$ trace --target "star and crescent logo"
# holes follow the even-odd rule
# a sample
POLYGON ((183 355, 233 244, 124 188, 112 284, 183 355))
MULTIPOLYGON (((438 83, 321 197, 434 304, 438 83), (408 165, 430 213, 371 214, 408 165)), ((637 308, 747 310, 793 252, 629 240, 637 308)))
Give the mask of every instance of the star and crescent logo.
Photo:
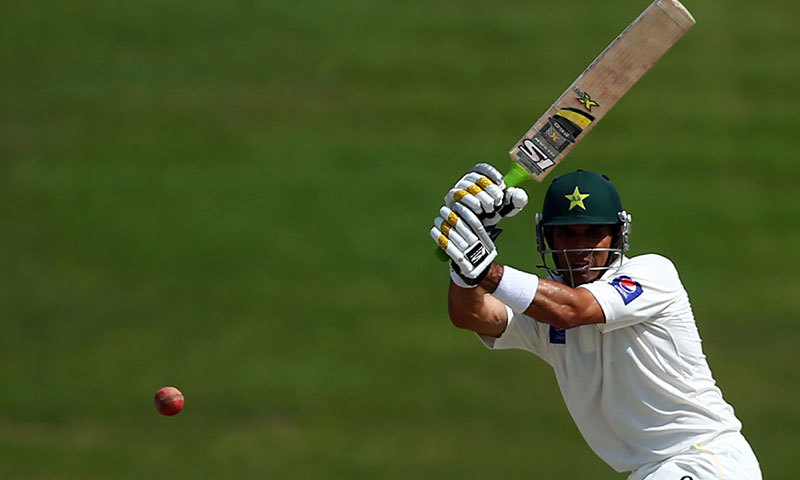
POLYGON ((578 186, 576 186, 572 194, 566 195, 565 194, 565 198, 570 201, 569 209, 570 211, 576 206, 586 210, 586 208, 584 204, 584 200, 590 196, 590 194, 581 193, 578 186))

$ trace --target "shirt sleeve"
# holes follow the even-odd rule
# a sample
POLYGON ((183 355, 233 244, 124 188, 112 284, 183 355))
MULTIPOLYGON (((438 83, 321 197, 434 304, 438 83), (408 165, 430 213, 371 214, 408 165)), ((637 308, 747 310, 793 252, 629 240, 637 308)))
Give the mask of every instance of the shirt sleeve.
POLYGON ((516 314, 506 305, 507 317, 508 319, 506 328, 500 337, 487 336, 478 334, 478 336, 487 348, 495 350, 508 349, 516 349, 525 350, 538 356, 549 362, 545 345, 542 335, 543 329, 546 325, 538 323, 533 319, 523 314, 516 314))
POLYGON ((603 310, 606 322, 598 325, 598 329, 604 333, 652 319, 656 319, 684 290, 675 267, 670 260, 659 255, 650 254, 633 258, 624 263, 612 276, 578 287, 587 289, 591 292, 603 310))

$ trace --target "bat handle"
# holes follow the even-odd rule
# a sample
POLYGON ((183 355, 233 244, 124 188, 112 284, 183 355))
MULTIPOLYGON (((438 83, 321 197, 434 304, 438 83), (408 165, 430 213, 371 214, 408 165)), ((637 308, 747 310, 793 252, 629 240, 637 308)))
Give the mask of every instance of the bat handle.
MULTIPOLYGON (((516 163, 512 163, 511 169, 504 175, 504 181, 507 187, 516 187, 526 180, 531 178, 526 170, 516 163)), ((442 261, 448 261, 449 259, 448 255, 440 248, 436 247, 435 252, 436 256, 442 261)))
POLYGON ((526 180, 530 179, 529 173, 522 167, 516 163, 512 163, 512 167, 504 176, 504 181, 507 187, 515 187, 519 185, 526 180))

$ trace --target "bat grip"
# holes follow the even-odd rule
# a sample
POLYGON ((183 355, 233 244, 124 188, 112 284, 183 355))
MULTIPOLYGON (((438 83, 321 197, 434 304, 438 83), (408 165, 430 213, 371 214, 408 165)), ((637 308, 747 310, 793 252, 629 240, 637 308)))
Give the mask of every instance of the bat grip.
POLYGON ((530 179, 530 176, 526 170, 517 163, 512 163, 511 169, 505 174, 504 179, 507 188, 514 187, 519 185, 526 180, 530 179))
MULTIPOLYGON (((504 181, 507 188, 516 187, 526 180, 531 178, 526 170, 516 163, 512 163, 512 167, 504 176, 504 181)), ((442 261, 448 261, 449 259, 448 255, 440 248, 436 246, 435 251, 436 256, 442 261)))

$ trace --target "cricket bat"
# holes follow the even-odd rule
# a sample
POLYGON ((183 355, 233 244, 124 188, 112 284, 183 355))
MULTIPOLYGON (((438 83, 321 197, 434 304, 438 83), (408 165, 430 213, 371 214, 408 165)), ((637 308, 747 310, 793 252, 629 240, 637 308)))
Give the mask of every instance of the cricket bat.
MULTIPOLYGON (((529 178, 541 182, 566 156, 571 150, 660 58, 695 24, 694 16, 677 0, 655 0, 603 50, 522 137, 509 152, 513 166, 503 177, 507 187, 517 186, 529 178)), ((444 261, 448 258, 444 251, 437 247, 437 256, 444 261)))
POLYGON ((663 55, 673 45, 695 24, 695 20, 687 9, 677 0, 655 0, 602 52, 533 125, 512 148, 509 153, 514 163, 504 179, 507 186, 515 186, 530 178, 540 182, 562 161, 571 150, 663 55))

